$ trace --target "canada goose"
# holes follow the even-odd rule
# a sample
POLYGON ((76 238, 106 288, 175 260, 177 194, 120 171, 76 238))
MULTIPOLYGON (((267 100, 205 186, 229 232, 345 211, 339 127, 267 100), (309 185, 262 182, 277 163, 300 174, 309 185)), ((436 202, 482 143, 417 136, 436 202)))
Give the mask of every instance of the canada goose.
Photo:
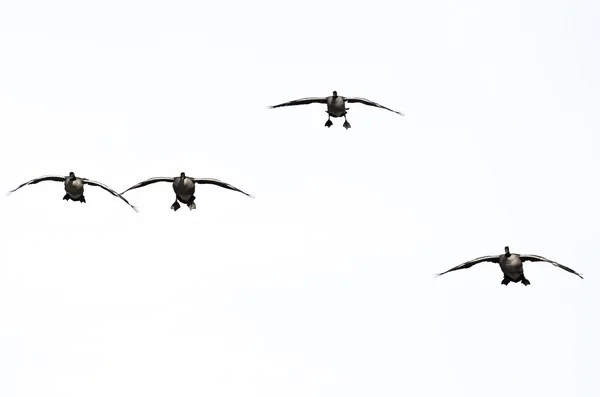
POLYGON ((198 178, 187 177, 183 171, 179 177, 157 177, 148 179, 133 186, 121 193, 123 194, 130 190, 142 187, 157 182, 172 182, 173 189, 176 195, 176 199, 170 208, 177 212, 180 207, 179 201, 187 205, 190 210, 196 209, 194 191, 195 193, 195 184, 213 184, 228 189, 240 192, 250 197, 254 197, 231 185, 216 179, 198 178))
POLYGON ((382 108, 398 114, 404 117, 403 113, 393 110, 367 99, 355 97, 348 97, 338 96, 337 91, 333 91, 333 95, 326 97, 316 97, 304 98, 287 102, 273 106, 269 106, 270 109, 287 106, 302 105, 314 103, 323 103, 327 104, 328 121, 324 125, 329 128, 333 125, 332 121, 329 119, 332 117, 344 117, 345 121, 343 127, 347 129, 352 127, 346 119, 347 110, 350 108, 346 108, 346 103, 361 103, 365 105, 382 108))
POLYGON ((22 184, 12 191, 8 192, 9 195, 24 186, 29 185, 36 184, 43 181, 51 181, 64 182, 64 187, 66 194, 63 198, 63 200, 67 200, 77 201, 82 203, 86 203, 84 192, 84 185, 98 186, 112 194, 112 195, 121 199, 125 202, 133 209, 138 212, 137 208, 129 203, 127 200, 118 193, 107 186, 101 183, 84 178, 80 178, 75 176, 74 172, 70 172, 68 176, 64 177, 62 176, 44 176, 34 179, 22 184))
POLYGON ((437 277, 452 271, 469 268, 476 264, 483 262, 489 262, 498 263, 501 269, 504 274, 504 278, 501 283, 503 285, 507 285, 511 282, 520 282, 526 286, 531 283, 525 278, 523 270, 523 262, 527 261, 536 262, 547 262, 562 269, 574 274, 583 279, 582 275, 575 271, 561 264, 538 255, 522 255, 510 252, 508 245, 505 249, 505 253, 501 255, 480 257, 464 263, 442 273, 437 274, 436 277, 437 277))

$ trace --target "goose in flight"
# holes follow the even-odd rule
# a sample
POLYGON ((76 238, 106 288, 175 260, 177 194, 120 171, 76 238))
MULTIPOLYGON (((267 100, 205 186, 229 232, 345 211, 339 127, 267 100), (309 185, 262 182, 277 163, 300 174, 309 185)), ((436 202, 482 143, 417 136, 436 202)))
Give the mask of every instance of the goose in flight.
POLYGON ((272 109, 280 107, 289 106, 302 105, 314 103, 320 103, 327 104, 328 119, 324 126, 330 128, 333 124, 330 118, 344 117, 345 121, 343 127, 347 129, 351 127, 346 117, 347 112, 346 103, 360 103, 368 106, 372 106, 384 109, 398 114, 404 116, 402 112, 395 111, 379 104, 364 98, 354 97, 348 97, 338 96, 337 91, 333 91, 333 95, 326 97, 314 97, 304 98, 287 102, 268 107, 272 109))
POLYGON ((194 195, 195 189, 195 184, 210 184, 219 186, 228 189, 240 192, 250 197, 254 197, 231 185, 216 179, 187 177, 183 171, 179 177, 156 177, 148 179, 133 186, 121 193, 123 194, 130 190, 142 187, 157 182, 170 182, 177 198, 170 208, 176 212, 180 207, 179 201, 187 205, 190 210, 197 208, 194 202, 196 198, 194 195))
POLYGON ((22 184, 8 193, 9 195, 24 186, 36 184, 43 181, 50 181, 63 182, 66 193, 62 200, 67 200, 77 201, 81 203, 86 203, 84 192, 84 185, 96 186, 101 188, 112 194, 112 195, 121 199, 137 212, 138 212, 137 208, 129 203, 127 200, 118 193, 107 186, 101 183, 85 178, 76 177, 74 172, 70 172, 68 176, 44 176, 36 178, 22 184))
POLYGON ((481 262, 489 262, 498 263, 505 277, 500 284, 507 285, 511 282, 515 283, 520 282, 526 286, 531 282, 525 278, 523 270, 523 262, 529 261, 532 262, 547 262, 566 271, 574 274, 583 279, 582 275, 571 269, 554 261, 548 259, 537 255, 522 255, 510 252, 508 245, 504 254, 500 255, 479 257, 459 265, 435 276, 437 277, 452 271, 469 268, 481 262))

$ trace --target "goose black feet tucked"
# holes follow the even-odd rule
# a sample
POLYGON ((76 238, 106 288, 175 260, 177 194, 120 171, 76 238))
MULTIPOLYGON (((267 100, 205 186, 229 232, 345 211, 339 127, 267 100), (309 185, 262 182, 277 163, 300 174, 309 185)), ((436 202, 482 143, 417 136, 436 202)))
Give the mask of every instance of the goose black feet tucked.
POLYGON ((85 197, 83 195, 78 198, 74 198, 72 197, 68 194, 67 194, 63 197, 63 201, 64 200, 70 201, 69 200, 76 202, 86 203, 85 197))

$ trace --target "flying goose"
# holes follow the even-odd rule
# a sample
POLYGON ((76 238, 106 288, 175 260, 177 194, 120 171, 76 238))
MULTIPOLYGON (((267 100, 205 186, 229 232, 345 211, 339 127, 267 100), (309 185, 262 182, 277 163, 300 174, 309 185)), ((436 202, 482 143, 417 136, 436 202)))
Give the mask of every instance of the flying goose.
POLYGON ((197 208, 194 202, 196 198, 194 195, 195 189, 195 184, 213 184, 228 189, 240 192, 250 197, 254 197, 231 185, 216 179, 187 177, 183 171, 179 177, 156 177, 148 179, 133 186, 121 193, 123 194, 130 190, 142 187, 157 182, 170 182, 176 195, 176 199, 170 208, 176 212, 180 207, 179 201, 187 205, 190 210, 197 208))
POLYGON ((8 193, 9 195, 24 186, 36 184, 43 181, 49 181, 64 182, 64 187, 66 194, 63 198, 63 200, 67 200, 77 201, 82 203, 86 203, 84 192, 84 185, 98 186, 112 194, 112 195, 121 199, 137 212, 138 212, 137 208, 129 203, 125 198, 104 184, 84 178, 76 177, 74 172, 70 172, 68 176, 44 176, 36 178, 22 184, 8 193))
POLYGON ((365 105, 382 108, 398 114, 404 116, 402 112, 395 111, 379 104, 364 98, 354 97, 348 97, 338 96, 337 91, 333 91, 333 95, 326 97, 316 97, 304 98, 287 102, 273 106, 269 106, 270 109, 287 106, 302 105, 314 103, 322 103, 327 104, 328 119, 324 126, 330 128, 333 124, 330 118, 344 117, 345 121, 343 127, 347 129, 352 127, 346 119, 347 110, 350 108, 346 108, 346 103, 361 103, 365 105))
POLYGON ((504 278, 501 283, 503 285, 507 285, 511 282, 515 283, 520 282, 526 286, 530 284, 530 281, 525 278, 523 270, 523 262, 527 261, 534 262, 548 262, 555 266, 574 274, 583 279, 582 275, 575 271, 561 264, 538 255, 522 255, 514 253, 511 253, 508 246, 506 246, 504 254, 500 255, 479 257, 459 265, 442 273, 437 274, 436 277, 437 277, 452 271, 469 268, 476 264, 483 262, 489 262, 498 263, 501 269, 504 274, 504 278))

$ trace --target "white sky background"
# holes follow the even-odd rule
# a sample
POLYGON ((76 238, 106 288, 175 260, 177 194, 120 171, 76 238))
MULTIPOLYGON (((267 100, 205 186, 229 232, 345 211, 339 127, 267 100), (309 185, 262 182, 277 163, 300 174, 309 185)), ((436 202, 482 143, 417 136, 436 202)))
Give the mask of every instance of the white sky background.
POLYGON ((0 262, 0 396, 289 396, 596 396, 599 347, 598 203, 600 58, 598 48, 600 5, 593 1, 510 1, 498 2, 455 1, 401 2, 247 2, 37 1, 3 2, 0 8, 0 182, 6 192, 39 175, 76 173, 121 190, 152 176, 216 177, 255 195, 255 199, 213 186, 197 187, 197 210, 170 211, 174 196, 170 184, 157 184, 127 193, 139 214, 99 188, 86 187, 87 204, 62 201, 63 187, 54 181, 26 187, 1 200, 2 258, 0 262), (543 262, 525 264, 531 286, 503 285, 498 265, 484 264, 435 279, 431 275, 478 256, 502 253, 506 244, 515 252, 544 255, 584 273, 585 281, 543 262), (265 107, 301 97, 329 95, 335 89, 340 95, 365 97, 407 114, 404 118, 383 110, 350 103, 348 132, 339 119, 327 130, 324 104, 270 110, 265 107))

